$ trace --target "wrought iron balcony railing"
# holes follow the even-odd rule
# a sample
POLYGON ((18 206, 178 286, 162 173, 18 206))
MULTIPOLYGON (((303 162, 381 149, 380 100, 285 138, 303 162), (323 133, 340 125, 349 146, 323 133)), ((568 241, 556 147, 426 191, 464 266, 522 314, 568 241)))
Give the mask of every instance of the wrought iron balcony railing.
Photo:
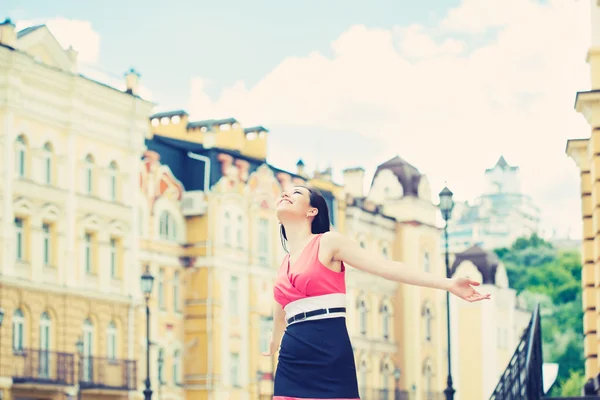
POLYGON ((35 349, 20 349, 13 351, 13 382, 17 384, 22 383, 37 383, 61 385, 65 385, 69 386, 74 384, 74 378, 75 374, 74 365, 74 354, 35 349))
POLYGON ((490 399, 491 400, 538 400, 542 398, 543 394, 543 384, 542 365, 543 367, 540 310, 539 303, 533 312, 532 317, 506 369, 500 379, 490 399))
POLYGON ((361 388, 359 389, 361 400, 412 400, 407 391, 396 389, 387 389, 365 388, 361 388))
POLYGON ((96 357, 81 357, 79 360, 79 385, 82 390, 91 389, 131 390, 136 390, 136 362, 133 360, 113 359, 96 357))

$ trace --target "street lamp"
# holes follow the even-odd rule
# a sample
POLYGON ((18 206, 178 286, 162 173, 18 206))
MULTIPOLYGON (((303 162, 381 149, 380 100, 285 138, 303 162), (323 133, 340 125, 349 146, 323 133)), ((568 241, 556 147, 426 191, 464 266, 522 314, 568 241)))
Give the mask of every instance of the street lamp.
MULTIPOLYGON (((439 194, 440 200, 439 208, 445 221, 444 231, 445 243, 445 254, 446 276, 447 278, 451 278, 449 259, 448 228, 448 221, 450 220, 452 211, 454 207, 453 194, 446 186, 439 194)), ((447 337, 448 369, 447 386, 444 391, 446 400, 454 400, 454 392, 451 371, 451 349, 450 316, 450 297, 449 292, 446 292, 447 302, 447 337)))
MULTIPOLYGON (((0 368, 2 364, 2 353, 1 355, 2 347, 1 339, 2 335, 2 326, 5 313, 4 312, 3 308, 0 307, 0 368)), ((0 399, 3 398, 3 390, 0 390, 0 399)), ((0 372, 0 376, 2 376, 1 370, 0 372)))
POLYGON ((152 393, 150 381, 150 314, 149 301, 153 286, 154 278, 149 270, 149 266, 146 266, 146 270, 141 277, 141 289, 143 294, 144 294, 146 306, 146 366, 146 370, 147 374, 145 382, 145 388, 143 392, 145 400, 151 400, 152 396, 152 393))
POLYGON ((397 367, 396 367, 393 374, 394 375, 395 385, 395 397, 394 395, 395 400, 400 400, 400 386, 399 382, 401 374, 401 370, 397 367))

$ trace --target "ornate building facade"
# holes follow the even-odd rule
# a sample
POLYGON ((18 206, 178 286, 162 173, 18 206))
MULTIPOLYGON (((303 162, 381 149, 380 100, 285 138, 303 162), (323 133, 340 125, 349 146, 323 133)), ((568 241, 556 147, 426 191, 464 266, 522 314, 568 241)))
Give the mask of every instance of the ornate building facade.
POLYGON ((590 66, 591 78, 591 90, 577 93, 575 104, 576 110, 584 115, 591 128, 590 135, 585 138, 569 140, 567 144, 566 152, 576 163, 580 171, 580 192, 582 203, 583 240, 582 249, 582 281, 584 318, 583 323, 584 333, 585 372, 588 383, 586 387, 586 393, 600 394, 600 365, 597 360, 600 352, 599 318, 600 306, 600 227, 600 102, 598 102, 600 86, 600 5, 595 1, 590 1, 591 9, 591 46, 587 55, 587 60, 590 66))
POLYGON ((126 398, 137 389, 135 334, 135 306, 140 300, 137 268, 130 268, 138 261, 137 199, 126 190, 137 185, 139 160, 149 128, 146 121, 153 105, 137 96, 137 73, 127 73, 127 91, 123 92, 83 77, 77 73, 77 52, 63 49, 46 26, 42 25, 15 32, 15 25, 8 19, 0 26, 0 147, 3 155, 1 159, 0 196, 2 206, 0 214, 0 304, 6 314, 0 330, 0 393, 4 399, 31 398, 126 398))

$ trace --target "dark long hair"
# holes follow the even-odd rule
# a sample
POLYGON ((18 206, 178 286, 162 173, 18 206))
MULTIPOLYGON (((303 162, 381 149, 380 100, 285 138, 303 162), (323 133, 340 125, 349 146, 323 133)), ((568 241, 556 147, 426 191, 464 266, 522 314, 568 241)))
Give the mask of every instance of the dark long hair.
MULTIPOLYGON (((306 189, 309 193, 309 200, 310 206, 315 208, 319 211, 311 223, 311 234, 321 234, 330 231, 330 222, 328 205, 323 195, 316 189, 300 186, 306 189)), ((283 249, 288 253, 287 244, 287 238, 284 226, 280 223, 280 238, 283 249)))

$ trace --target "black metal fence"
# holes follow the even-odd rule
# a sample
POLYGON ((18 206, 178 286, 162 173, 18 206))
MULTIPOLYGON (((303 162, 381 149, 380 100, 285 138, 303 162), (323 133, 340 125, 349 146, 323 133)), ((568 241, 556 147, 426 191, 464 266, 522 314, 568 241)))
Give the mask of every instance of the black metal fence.
POLYGON ((506 369, 502 375, 490 399, 491 400, 538 400, 542 398, 543 394, 543 385, 542 364, 543 366, 540 308, 538 304, 516 350, 511 359, 506 369))
POLYGON ((103 388, 117 390, 136 390, 136 362, 133 360, 113 359, 97 357, 82 357, 79 361, 80 369, 79 376, 80 388, 84 390, 87 389, 101 389, 103 388))
POLYGON ((74 354, 35 349, 21 349, 13 351, 13 383, 40 383, 62 385, 74 385, 74 354))

